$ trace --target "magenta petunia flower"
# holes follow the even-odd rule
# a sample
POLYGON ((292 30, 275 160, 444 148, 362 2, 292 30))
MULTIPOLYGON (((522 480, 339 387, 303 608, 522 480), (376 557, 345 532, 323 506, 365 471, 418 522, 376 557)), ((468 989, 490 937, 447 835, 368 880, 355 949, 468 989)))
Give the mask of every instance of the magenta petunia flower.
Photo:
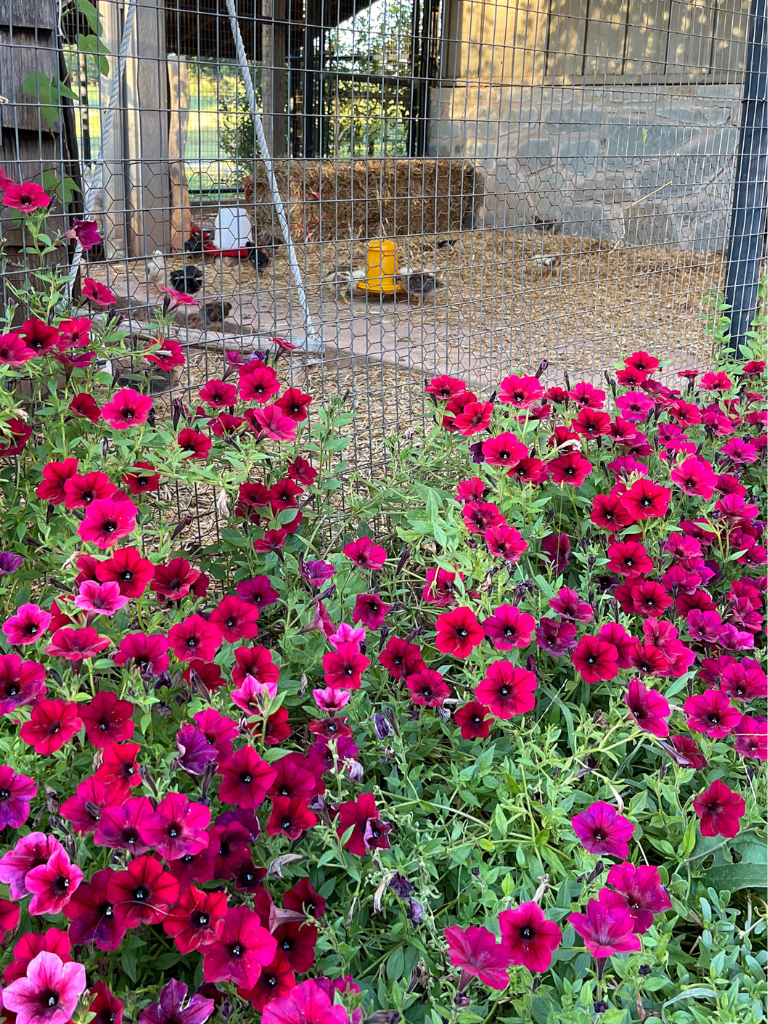
POLYGON ((552 955, 562 941, 562 931, 556 923, 548 920, 540 907, 534 902, 527 902, 516 908, 503 911, 499 914, 499 924, 501 932, 501 945, 509 953, 512 964, 524 966, 533 972, 545 972, 552 962, 552 955))
POLYGON ((586 914, 573 913, 568 916, 568 920, 583 939, 586 947, 596 959, 603 959, 621 953, 638 951, 642 948, 639 936, 633 933, 633 919, 628 909, 614 902, 588 900, 586 914))
POLYGON ((18 840, 14 848, 5 853, 0 860, 0 881, 9 885, 11 900, 19 900, 29 894, 25 881, 27 873, 38 866, 47 864, 54 853, 64 849, 57 839, 40 832, 33 832, 18 840))
POLYGON ((0 335, 0 363, 13 367, 19 367, 36 356, 36 352, 25 344, 25 340, 17 333, 12 332, 0 335))
POLYGON ((3 187, 5 191, 3 200, 5 206, 26 213, 30 213, 48 206, 52 198, 46 193, 41 185, 31 182, 17 184, 6 178, 3 187))
POLYGON ((645 546, 640 542, 633 540, 625 540, 623 541, 615 541, 608 546, 607 553, 609 561, 606 567, 609 571, 628 578, 641 577, 653 570, 653 562, 648 556, 645 546))
POLYGON ((61 817, 70 822, 75 832, 82 834, 94 831, 99 823, 102 812, 107 808, 127 799, 130 791, 128 781, 122 780, 117 784, 109 785, 94 775, 88 777, 78 784, 75 795, 68 798, 61 806, 60 811, 61 817))
POLYGON ((580 598, 576 591, 569 588, 561 588, 555 597, 549 600, 549 604, 554 612, 564 618, 583 623, 590 621, 594 618, 594 612, 591 605, 580 598))
POLYGON ((299 554, 298 566, 300 576, 305 580, 314 588, 321 588, 325 582, 336 574, 336 569, 332 564, 323 560, 304 560, 303 556, 299 554))
POLYGON ((622 503, 622 495, 611 493, 610 495, 600 494, 595 495, 590 520, 599 528, 611 532, 616 532, 631 524, 634 520, 631 514, 622 503))
POLYGON ((203 804, 190 801, 188 797, 182 794, 171 792, 159 804, 155 812, 140 823, 139 828, 141 838, 167 860, 174 860, 200 853, 208 846, 209 838, 206 830, 210 823, 211 815, 210 808, 203 804))
POLYGON ((277 999, 267 1002, 262 1011, 262 1024, 350 1024, 349 1016, 343 1005, 335 1003, 316 981, 310 979, 290 989, 288 993, 277 999))
POLYGON ((378 630, 383 626, 387 615, 393 606, 384 603, 377 594, 359 594, 356 599, 352 615, 353 622, 361 622, 367 629, 378 630))
POLYGON ((522 459, 528 456, 528 447, 513 434, 508 431, 482 442, 482 449, 486 464, 511 469, 522 459))
POLYGON ((29 817, 31 800, 36 796, 38 787, 35 781, 26 775, 18 774, 9 766, 0 766, 0 829, 8 825, 15 829, 24 824, 29 817))
POLYGON ((591 463, 578 452, 569 452, 551 460, 547 464, 552 481, 556 484, 566 484, 576 487, 580 487, 593 468, 591 463))
POLYGON ((652 689, 647 689, 639 679, 635 677, 631 680, 627 691, 624 697, 624 701, 628 708, 631 718, 640 729, 663 739, 670 734, 667 719, 671 713, 669 703, 663 695, 652 689))
POLYGON ((459 658, 467 658, 473 649, 481 644, 484 638, 484 632, 471 609, 464 607, 460 607, 452 611, 444 613, 439 616, 436 623, 437 634, 435 644, 438 650, 444 653, 452 654, 459 658))
POLYGON ((527 408, 540 400, 544 394, 544 388, 535 376, 525 376, 509 375, 502 380, 499 389, 499 401, 506 404, 510 404, 516 408, 521 409, 527 408))
POLYGON ((141 836, 143 825, 154 812, 151 802, 145 797, 130 797, 110 806, 102 808, 98 823, 93 837, 95 845, 128 851, 136 857, 149 852, 150 846, 141 836))
POLYGON ((83 873, 76 865, 72 864, 68 855, 62 848, 54 851, 46 864, 34 867, 26 875, 24 881, 25 886, 32 895, 28 911, 31 915, 58 914, 69 901, 83 879, 83 873))
POLYGON ((236 723, 213 708, 208 708, 203 711, 198 712, 193 716, 193 720, 211 745, 217 750, 219 759, 224 760, 231 757, 233 752, 232 741, 238 736, 238 729, 236 723))
POLYGON ((150 673, 158 675, 168 670, 169 664, 168 651, 169 647, 167 638, 163 634, 129 633, 121 641, 117 651, 113 656, 113 661, 120 666, 133 664, 142 673, 150 673))
POLYGON ((73 662, 78 662, 94 657, 109 646, 111 642, 108 637, 99 636, 97 632, 89 626, 79 629, 65 628, 59 629, 52 635, 51 642, 46 648, 46 653, 73 662))
POLYGON ((179 885, 176 879, 163 868, 157 859, 145 854, 129 862, 125 871, 114 873, 108 881, 107 894, 113 907, 118 924, 127 928, 136 927, 141 924, 157 924, 166 917, 172 905, 178 901, 179 885))
POLYGON ((223 892, 207 892, 190 885, 182 893, 179 901, 163 922, 163 930, 173 938, 178 951, 185 955, 216 940, 222 934, 227 908, 227 894, 223 892))
POLYGON ((618 857, 624 859, 628 856, 628 842, 632 837, 635 827, 628 819, 620 815, 614 807, 602 801, 597 801, 584 811, 572 818, 572 826, 583 847, 590 853, 597 855, 618 857))
POLYGON ((687 495, 707 499, 712 498, 717 477, 708 461, 697 456, 691 456, 673 468, 670 474, 671 479, 687 495))
POLYGON ((45 681, 46 677, 45 667, 33 661, 23 661, 18 654, 2 654, 0 658, 0 715, 6 714, 17 707, 34 703, 46 693, 45 681))
POLYGON ((91 993, 95 995, 88 1008, 89 1012, 95 1014, 89 1024, 122 1024, 125 1004, 113 994, 104 982, 96 982, 91 988, 91 993))
POLYGON ((379 570, 383 568, 387 557, 387 552, 382 546, 374 544, 370 537, 365 536, 349 543, 343 548, 343 554, 359 567, 372 570, 379 570))
POLYGON ((85 518, 78 528, 78 534, 84 541, 93 543, 103 550, 113 547, 121 539, 131 534, 135 528, 138 511, 137 506, 131 501, 123 497, 112 497, 93 501, 87 508, 85 518))
POLYGON ((63 503, 66 497, 65 486, 67 481, 76 475, 78 467, 78 461, 75 457, 58 462, 49 462, 42 469, 42 479, 36 490, 37 497, 54 505, 63 503))
POLYGON ((81 727, 81 720, 78 713, 78 705, 72 702, 67 702, 60 698, 50 700, 41 700, 33 709, 29 720, 22 725, 19 734, 22 740, 33 747, 38 754, 49 755, 60 749, 81 727))
POLYGON ((362 675, 370 664, 370 659, 361 654, 357 643, 344 642, 337 645, 337 649, 326 653, 323 657, 324 680, 327 686, 354 690, 360 688, 362 675))
POLYGON ((393 826, 379 818, 373 794, 363 792, 356 800, 342 803, 339 809, 337 833, 341 839, 352 828, 351 834, 344 844, 345 848, 357 856, 364 856, 372 849, 390 849, 389 834, 393 826))
POLYGON ((536 642, 539 647, 556 657, 560 657, 576 647, 577 641, 576 627, 572 623, 565 621, 559 621, 546 617, 542 617, 535 631, 536 642))
POLYGON ((456 430, 464 436, 472 436, 477 433, 485 430, 489 427, 493 408, 493 403, 472 401, 463 406, 462 411, 454 417, 453 423, 456 430))
POLYGON ((262 925, 258 914, 244 906, 228 908, 221 933, 215 941, 203 948, 203 971, 206 982, 230 981, 247 988, 255 984, 263 967, 271 963, 277 952, 277 940, 262 925))
POLYGON ((169 644, 175 655, 181 661, 191 661, 196 658, 208 663, 213 660, 223 641, 222 635, 218 627, 214 624, 210 623, 199 614, 195 614, 172 626, 168 633, 169 644))
POLYGON ((744 715, 734 733, 734 751, 742 756, 764 761, 768 760, 768 723, 764 716, 753 716, 744 715))
POLYGON ((720 451, 724 457, 737 465, 746 465, 751 464, 757 461, 757 450, 754 444, 750 441, 734 437, 721 447, 720 451))
POLYGON ((159 1001, 151 1003, 139 1013, 138 1024, 204 1024, 215 1011, 216 1005, 214 1000, 196 992, 187 1000, 188 985, 172 978, 162 989, 159 1001))
POLYGON ((485 539, 489 554, 493 557, 501 557, 506 561, 512 563, 518 562, 528 547, 528 543, 523 539, 520 531, 515 528, 503 525, 489 527, 485 532, 485 539))
POLYGON ((87 580, 80 583, 79 592, 75 599, 75 606, 88 612, 110 616, 127 604, 130 599, 121 595, 117 582, 100 583, 87 580))
POLYGON ((694 811, 701 820, 701 834, 705 837, 723 836, 731 839, 738 833, 740 826, 740 819, 744 816, 746 808, 744 799, 720 780, 716 780, 703 792, 694 799, 694 811))
POLYGON ((262 575, 238 583, 236 587, 236 593, 244 600, 260 609, 268 606, 279 600, 279 592, 275 590, 269 577, 262 575))
POLYGON ((573 651, 572 657, 573 665, 585 681, 591 684, 612 679, 617 675, 618 667, 618 651, 612 644, 598 637, 585 635, 579 640, 573 651))
POLYGON ((671 909, 672 903, 666 890, 662 885, 657 867, 642 865, 638 867, 629 862, 611 866, 606 883, 617 891, 601 890, 599 896, 600 901, 610 905, 612 901, 628 910, 633 920, 633 933, 643 934, 651 927, 654 915, 671 909))
POLYGON ((687 725, 693 731, 703 733, 713 738, 720 739, 725 737, 737 727, 741 718, 741 712, 732 706, 727 694, 721 690, 708 689, 702 694, 688 697, 684 705, 684 710, 688 717, 687 725))
POLYGON ((511 650, 516 647, 527 647, 530 643, 536 624, 532 615, 520 612, 517 606, 504 604, 496 608, 491 616, 485 619, 482 624, 485 635, 491 639, 497 649, 502 650, 511 650))
POLYGON ((534 693, 537 686, 537 680, 535 674, 529 670, 515 667, 509 661, 499 660, 488 665, 485 678, 475 687, 474 693, 477 701, 486 706, 497 719, 508 720, 516 715, 525 714, 535 707, 534 693))
POLYGON ((3 1007, 15 1013, 18 1024, 64 1024, 71 1019, 86 985, 86 974, 84 965, 71 961, 65 964, 55 953, 41 952, 29 964, 25 978, 18 979, 3 990, 3 1007))
POLYGON ((507 969, 512 962, 511 954, 502 945, 498 944, 494 935, 484 927, 470 926, 465 929, 455 926, 445 928, 445 936, 448 944, 449 956, 452 965, 460 969, 462 973, 477 978, 484 984, 496 990, 505 990, 509 983, 507 969))
POLYGON ((110 401, 102 407, 101 414, 103 419, 115 430, 124 430, 131 429, 144 424, 147 420, 153 404, 152 397, 142 394, 131 388, 126 388, 115 393, 110 401))
POLYGON ((2 631, 8 639, 8 643, 14 645, 22 645, 35 643, 48 628, 51 621, 52 615, 33 603, 27 603, 19 607, 14 615, 8 618, 2 626, 2 631))
POLYGON ((209 623, 219 630, 224 640, 229 643, 234 643, 243 639, 254 639, 258 634, 259 609, 235 595, 230 595, 222 599, 210 615, 209 623))
POLYGON ((429 669, 425 667, 418 672, 407 677, 406 684, 412 698, 416 704, 429 707, 437 707, 442 705, 446 697, 450 696, 450 689, 439 672, 429 669))
POLYGON ((636 422, 641 423, 645 421, 650 413, 655 407, 654 401, 641 391, 629 391, 616 399, 616 406, 621 412, 624 418, 632 422, 636 422))
POLYGON ((253 426, 257 433, 257 441, 265 437, 279 441, 294 441, 297 423, 291 416, 285 414, 284 410, 277 403, 253 410, 248 410, 248 419, 253 421, 253 426))

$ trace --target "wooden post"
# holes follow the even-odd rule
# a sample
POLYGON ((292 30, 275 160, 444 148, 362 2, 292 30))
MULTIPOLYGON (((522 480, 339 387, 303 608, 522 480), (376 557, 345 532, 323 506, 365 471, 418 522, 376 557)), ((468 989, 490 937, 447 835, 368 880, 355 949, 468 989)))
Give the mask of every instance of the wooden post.
POLYGON ((168 75, 170 91, 171 114, 169 132, 169 165, 171 188, 171 247, 175 252, 183 251, 184 243, 189 239, 192 221, 184 160, 184 154, 189 118, 190 91, 186 58, 170 55, 168 62, 168 75))
MULTIPOLYGON (((124 153, 122 123, 123 114, 122 89, 118 106, 113 112, 114 121, 107 149, 103 155, 102 182, 93 206, 94 211, 103 210, 102 232, 106 259, 119 259, 125 255, 126 233, 125 185, 123 167, 123 157, 124 153)), ((109 59, 109 75, 99 77, 99 102, 102 126, 108 105, 114 76, 117 68, 117 56, 121 42, 123 27, 121 5, 115 0, 101 0, 99 7, 101 21, 104 28, 104 42, 111 55, 109 59)))
POLYGON ((287 26, 279 23, 287 20, 287 0, 262 0, 262 11, 265 17, 273 19, 270 24, 265 23, 262 28, 262 105, 265 136, 272 156, 282 158, 287 156, 287 80, 288 46, 287 26))
POLYGON ((136 19, 125 74, 125 97, 126 179, 128 218, 128 248, 133 256, 150 255, 156 248, 166 252, 170 244, 171 230, 170 187, 168 153, 168 84, 165 33, 165 7, 162 0, 137 0, 136 19))

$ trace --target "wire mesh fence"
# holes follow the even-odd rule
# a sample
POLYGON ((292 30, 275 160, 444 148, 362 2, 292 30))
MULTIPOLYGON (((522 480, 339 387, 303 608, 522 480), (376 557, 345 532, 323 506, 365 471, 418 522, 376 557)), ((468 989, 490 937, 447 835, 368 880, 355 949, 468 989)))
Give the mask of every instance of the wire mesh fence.
MULTIPOLYGON (((164 386, 192 402, 205 378, 221 376, 227 352, 273 349, 276 336, 297 347, 282 356, 282 374, 307 383, 319 399, 348 391, 356 412, 354 458, 358 465, 376 466, 382 438, 424 418, 423 379, 440 372, 464 378, 479 395, 515 368, 533 369, 545 358, 553 384, 564 372, 598 376, 627 351, 646 348, 677 370, 709 363, 711 352, 704 312, 725 285, 750 30, 765 13, 760 1, 739 0, 239 0, 237 22, 290 230, 284 238, 262 158, 225 0, 0 0, 0 78, 3 167, 16 180, 36 180, 57 193, 62 228, 87 208, 104 241, 84 254, 79 272, 109 286, 132 333, 142 335, 166 285, 194 294, 199 307, 179 316, 178 334, 187 362, 164 386), (288 261, 292 245, 306 293, 306 309, 288 261)), ((6 317, 22 317, 6 285, 24 271, 26 254, 17 223, 6 209, 1 220, 7 253, 3 281, 6 317)), ((752 167, 752 203, 765 206, 765 156, 752 167)), ((764 209, 750 230, 764 232, 764 209)))

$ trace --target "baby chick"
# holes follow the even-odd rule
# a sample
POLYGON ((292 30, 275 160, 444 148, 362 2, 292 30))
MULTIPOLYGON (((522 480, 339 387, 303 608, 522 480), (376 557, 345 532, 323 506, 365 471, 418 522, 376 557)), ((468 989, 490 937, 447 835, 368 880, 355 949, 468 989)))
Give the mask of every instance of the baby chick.
POLYGON ((204 275, 200 269, 192 266, 189 266, 172 272, 170 276, 170 282, 173 288, 186 294, 193 295, 199 291, 203 283, 204 275))
POLYGON ((166 267, 165 258, 161 250, 157 249, 147 261, 146 268, 149 282, 153 283, 159 280, 164 281, 166 273, 166 267))
POLYGON ((335 289, 337 301, 350 306, 356 283, 365 279, 366 274, 365 270, 355 270, 351 267, 341 268, 336 267, 323 278, 323 285, 335 289))
POLYGON ((405 289, 408 294, 409 301, 423 302, 425 297, 433 293, 439 288, 444 287, 444 283, 435 276, 421 271, 414 272, 408 267, 399 269, 398 276, 399 282, 405 289))

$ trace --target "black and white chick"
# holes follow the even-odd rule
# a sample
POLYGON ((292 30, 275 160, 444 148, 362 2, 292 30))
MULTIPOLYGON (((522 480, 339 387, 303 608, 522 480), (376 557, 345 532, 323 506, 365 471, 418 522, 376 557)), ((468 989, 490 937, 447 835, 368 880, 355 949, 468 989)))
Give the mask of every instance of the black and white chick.
POLYGON ((170 282, 172 287, 177 290, 189 295, 193 295, 197 293, 202 286, 204 278, 203 272, 199 268, 188 266, 181 269, 174 271, 170 274, 170 282))
POLYGON ((323 278, 322 285, 335 290, 337 301, 347 305, 351 305, 351 300, 357 282, 365 280, 366 270, 356 270, 350 267, 341 268, 336 267, 323 278))
POLYGON ((411 302, 423 302, 426 297, 433 294, 438 289, 444 287, 444 283, 434 275, 419 271, 413 271, 407 267, 399 269, 397 276, 399 282, 406 291, 411 302))

